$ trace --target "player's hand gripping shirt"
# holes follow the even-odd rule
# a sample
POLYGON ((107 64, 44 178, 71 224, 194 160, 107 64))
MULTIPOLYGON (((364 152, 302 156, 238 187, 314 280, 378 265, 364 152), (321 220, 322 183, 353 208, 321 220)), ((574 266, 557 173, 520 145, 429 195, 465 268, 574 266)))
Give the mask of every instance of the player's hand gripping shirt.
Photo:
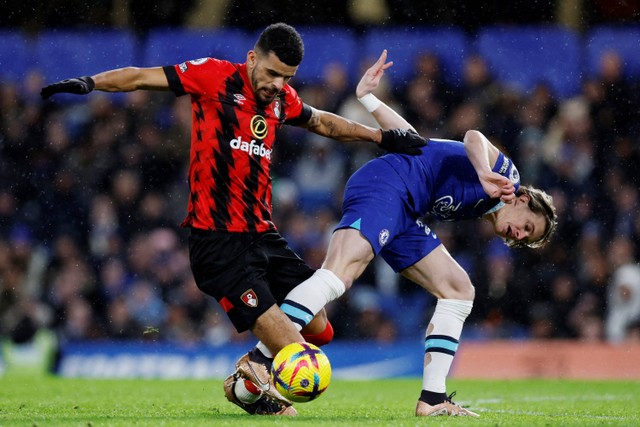
POLYGON ((275 228, 272 220, 272 179, 270 173, 271 161, 276 129, 283 124, 297 124, 306 122, 310 118, 311 109, 303 103, 293 88, 287 84, 273 102, 267 105, 261 105, 256 102, 245 64, 236 64, 212 58, 204 58, 164 68, 171 89, 177 96, 191 94, 192 110, 192 133, 190 153, 189 181, 190 193, 187 216, 182 225, 201 229, 237 232, 261 232, 275 228))

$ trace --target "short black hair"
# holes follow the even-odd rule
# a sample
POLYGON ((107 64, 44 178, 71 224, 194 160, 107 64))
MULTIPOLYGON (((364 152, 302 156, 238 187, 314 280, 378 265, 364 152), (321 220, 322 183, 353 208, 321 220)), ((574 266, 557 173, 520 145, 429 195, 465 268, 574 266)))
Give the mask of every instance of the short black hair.
POLYGON ((302 39, 299 33, 290 25, 283 23, 270 24, 261 34, 254 48, 265 54, 272 52, 279 58, 279 60, 290 66, 298 66, 302 61, 304 54, 304 47, 302 39))

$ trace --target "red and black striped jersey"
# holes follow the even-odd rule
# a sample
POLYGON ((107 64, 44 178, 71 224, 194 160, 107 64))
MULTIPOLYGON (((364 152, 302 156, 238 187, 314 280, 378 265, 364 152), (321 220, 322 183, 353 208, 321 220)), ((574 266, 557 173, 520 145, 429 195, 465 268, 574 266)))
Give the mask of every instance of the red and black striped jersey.
POLYGON ((311 115, 311 108, 303 103, 294 89, 287 84, 273 102, 267 105, 257 105, 245 64, 236 64, 212 58, 203 58, 164 68, 171 90, 178 96, 186 94, 191 95, 192 111, 192 132, 190 152, 189 181, 190 193, 187 216, 181 226, 209 230, 236 232, 262 232, 276 228, 272 221, 272 181, 270 169, 276 129, 284 124, 299 124, 308 121, 311 115))

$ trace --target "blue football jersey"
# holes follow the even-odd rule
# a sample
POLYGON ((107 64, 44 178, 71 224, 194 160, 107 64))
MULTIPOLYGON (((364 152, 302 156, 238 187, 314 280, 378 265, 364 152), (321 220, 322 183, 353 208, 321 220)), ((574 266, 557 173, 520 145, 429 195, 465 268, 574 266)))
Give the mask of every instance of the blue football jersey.
MULTIPOLYGON (((478 218, 500 207, 502 203, 499 199, 491 199, 484 191, 476 172, 468 158, 462 142, 449 140, 431 139, 420 155, 414 156, 391 153, 369 161, 351 176, 345 187, 342 218, 336 228, 350 228, 358 230, 369 242, 375 254, 380 254, 397 273, 416 263, 442 243, 429 224, 429 219, 440 221, 452 221, 478 218)), ((511 160, 501 153, 492 170, 510 179, 518 190, 520 184, 519 173, 511 160)))
MULTIPOLYGON (((468 158, 462 142, 442 139, 430 139, 420 156, 407 156, 389 155, 381 157, 391 163, 408 188, 414 212, 424 215, 429 215, 440 221, 451 221, 475 218, 479 218, 500 203, 498 199, 492 199, 485 193, 474 168, 468 158)), ((511 160, 501 152, 498 159, 492 170, 510 179, 518 190, 520 183, 520 174, 511 160)))

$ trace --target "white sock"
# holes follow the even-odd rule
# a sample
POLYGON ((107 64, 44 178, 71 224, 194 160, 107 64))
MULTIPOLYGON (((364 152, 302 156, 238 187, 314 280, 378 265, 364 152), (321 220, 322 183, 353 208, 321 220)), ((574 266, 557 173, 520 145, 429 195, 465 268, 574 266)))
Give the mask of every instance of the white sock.
POLYGON ((256 344, 256 346, 264 355, 265 356, 271 359, 275 358, 274 357, 274 356, 268 348, 260 341, 256 344))
POLYGON ((457 349, 464 322, 471 311, 473 305, 473 301, 442 299, 437 302, 436 308, 427 330, 425 341, 425 352, 423 378, 423 389, 431 392, 442 393, 446 392, 446 379, 457 349))
MULTIPOLYGON (((311 277, 290 291, 284 300, 281 306, 282 311, 291 319, 298 331, 308 324, 319 311, 328 303, 340 297, 346 290, 344 283, 331 271, 327 269, 318 269, 311 277)), ((261 341, 255 346, 266 356, 272 358, 272 354, 261 341)))

